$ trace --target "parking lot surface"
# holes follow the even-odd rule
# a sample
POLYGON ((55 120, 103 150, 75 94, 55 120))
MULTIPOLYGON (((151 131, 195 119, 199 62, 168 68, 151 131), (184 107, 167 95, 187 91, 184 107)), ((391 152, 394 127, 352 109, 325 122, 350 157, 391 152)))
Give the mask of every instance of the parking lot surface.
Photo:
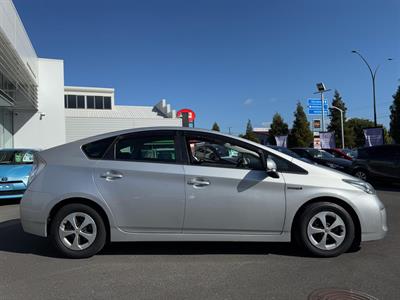
POLYGON ((77 260, 60 258, 46 239, 29 235, 23 232, 18 217, 18 204, 0 205, 0 299, 69 299, 73 298, 104 299, 291 299, 306 299, 315 289, 326 288, 354 289, 362 291, 379 299, 400 299, 400 191, 382 190, 378 194, 387 207, 389 232, 385 240, 365 243, 358 251, 327 259, 308 257, 289 244, 271 243, 115 243, 108 246, 98 255, 89 259, 77 260))

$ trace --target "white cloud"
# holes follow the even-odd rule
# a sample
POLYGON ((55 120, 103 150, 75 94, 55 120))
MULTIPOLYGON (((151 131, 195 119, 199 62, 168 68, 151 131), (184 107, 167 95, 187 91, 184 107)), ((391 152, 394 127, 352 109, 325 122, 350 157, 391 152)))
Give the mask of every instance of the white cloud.
POLYGON ((254 102, 253 99, 249 98, 247 98, 243 103, 243 105, 250 105, 254 102))

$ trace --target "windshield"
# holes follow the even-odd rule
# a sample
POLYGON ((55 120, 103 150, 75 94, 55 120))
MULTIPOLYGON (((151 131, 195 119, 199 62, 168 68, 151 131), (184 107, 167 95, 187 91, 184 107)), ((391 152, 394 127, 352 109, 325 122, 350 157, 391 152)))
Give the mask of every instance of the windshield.
POLYGON ((323 150, 315 149, 307 149, 308 153, 314 158, 319 158, 330 159, 335 158, 334 155, 331 154, 323 150))
POLYGON ((32 164, 33 162, 33 155, 35 151, 29 150, 0 150, 0 164, 5 165, 15 165, 28 164, 32 164))
POLYGON ((357 150, 355 149, 356 150, 346 149, 342 149, 343 152, 347 155, 352 158, 356 158, 357 156, 357 150))

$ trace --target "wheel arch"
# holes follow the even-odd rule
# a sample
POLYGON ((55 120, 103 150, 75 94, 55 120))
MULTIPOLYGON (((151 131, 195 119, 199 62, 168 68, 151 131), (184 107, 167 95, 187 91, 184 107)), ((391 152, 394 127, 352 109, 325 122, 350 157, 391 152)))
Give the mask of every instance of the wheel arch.
POLYGON ((62 200, 54 205, 51 209, 48 215, 46 226, 46 232, 48 233, 50 229, 50 226, 51 222, 58 210, 65 206, 69 204, 83 204, 88 206, 92 208, 98 212, 102 218, 104 222, 106 229, 107 238, 107 242, 110 241, 110 221, 108 216, 106 212, 102 206, 92 200, 82 197, 70 197, 72 198, 67 198, 62 200))
POLYGON ((291 227, 291 239, 293 240, 294 236, 293 236, 296 232, 296 227, 299 222, 300 216, 309 205, 314 203, 323 202, 328 202, 336 204, 344 208, 350 215, 354 223, 355 227, 355 239, 353 243, 353 247, 357 247, 361 241, 361 234, 362 232, 360 219, 358 215, 351 205, 345 201, 341 199, 328 196, 320 197, 314 198, 302 204, 302 205, 297 211, 293 219, 291 227))

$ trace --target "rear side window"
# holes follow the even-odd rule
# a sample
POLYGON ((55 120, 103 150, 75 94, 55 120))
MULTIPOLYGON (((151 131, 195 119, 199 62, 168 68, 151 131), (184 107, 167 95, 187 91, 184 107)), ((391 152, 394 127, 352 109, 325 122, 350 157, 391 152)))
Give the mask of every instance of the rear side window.
POLYGON ((113 142, 115 138, 116 137, 112 137, 104 139, 100 140, 83 145, 82 148, 83 151, 86 155, 88 157, 91 159, 102 159, 107 150, 113 142))
POLYGON ((141 136, 129 136, 121 139, 116 143, 115 148, 115 160, 138 161, 161 162, 176 162, 176 156, 175 137, 171 135, 172 136, 155 136, 151 137, 147 136, 139 137, 141 136))

